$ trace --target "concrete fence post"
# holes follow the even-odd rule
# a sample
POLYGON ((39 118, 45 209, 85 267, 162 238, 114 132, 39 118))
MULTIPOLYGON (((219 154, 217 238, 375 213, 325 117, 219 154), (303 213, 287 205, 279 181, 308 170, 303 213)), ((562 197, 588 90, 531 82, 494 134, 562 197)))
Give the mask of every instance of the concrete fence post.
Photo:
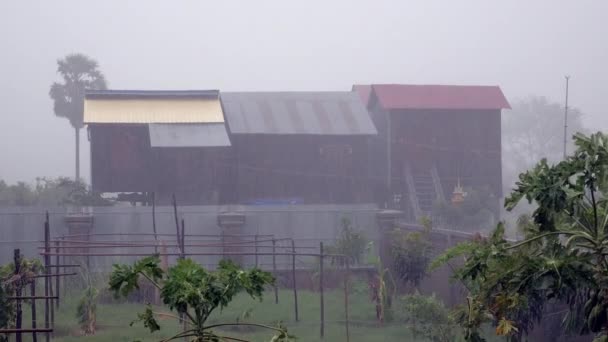
POLYGON ((221 229, 222 233, 222 253, 225 253, 224 258, 229 259, 242 266, 243 266, 244 257, 240 255, 228 255, 231 253, 243 252, 243 246, 238 245, 243 242, 242 236, 243 234, 243 230, 246 220, 245 214, 237 212, 224 212, 217 215, 218 225, 221 229))
MULTIPOLYGON (((65 245, 68 246, 79 246, 86 245, 90 239, 90 234, 92 233, 94 224, 94 219, 93 215, 87 214, 68 214, 64 219, 68 232, 65 245), (70 239, 74 242, 69 243, 70 239)), ((89 248, 83 246, 83 248, 76 248, 66 249, 67 253, 80 254, 84 254, 89 253, 89 248)), ((90 272, 90 257, 86 256, 87 257, 76 257, 72 259, 77 262, 86 261, 87 271, 90 272)))
POLYGON ((379 243, 378 250, 380 258, 384 267, 388 267, 391 263, 391 234, 392 230, 396 227, 398 220, 402 218, 404 214, 402 211, 396 210, 382 210, 376 213, 376 220, 378 225, 379 231, 379 243))

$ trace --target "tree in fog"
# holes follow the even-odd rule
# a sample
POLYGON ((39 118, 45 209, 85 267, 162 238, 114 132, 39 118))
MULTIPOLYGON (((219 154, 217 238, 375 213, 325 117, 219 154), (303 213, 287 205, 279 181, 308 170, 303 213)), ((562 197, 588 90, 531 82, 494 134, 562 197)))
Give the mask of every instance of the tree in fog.
POLYGON ((53 83, 50 88, 49 94, 54 103, 54 112, 56 116, 68 119, 75 132, 75 179, 80 180, 79 150, 80 150, 79 132, 83 125, 84 94, 86 89, 98 90, 102 90, 107 88, 105 77, 99 69, 98 62, 83 54, 69 54, 65 58, 57 60, 57 72, 61 75, 62 81, 53 83))
MULTIPOLYGON (((545 158, 551 163, 560 161, 563 157, 564 125, 564 108, 562 103, 550 102, 546 97, 530 96, 514 103, 511 111, 504 114, 502 134, 503 146, 503 181, 506 193, 510 192, 514 185, 518 175, 535 165, 540 159, 545 158)), ((572 136, 576 133, 584 131, 582 121, 582 113, 574 108, 570 108, 568 115, 568 151, 573 152, 572 136)))

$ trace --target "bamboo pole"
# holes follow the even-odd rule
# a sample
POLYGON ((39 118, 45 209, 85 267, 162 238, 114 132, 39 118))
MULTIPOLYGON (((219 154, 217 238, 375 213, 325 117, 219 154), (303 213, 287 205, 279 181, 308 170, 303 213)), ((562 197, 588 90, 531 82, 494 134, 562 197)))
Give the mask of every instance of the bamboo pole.
MULTIPOLYGON (((194 252, 192 253, 188 253, 189 256, 250 256, 256 254, 260 256, 271 256, 274 254, 270 252, 261 252, 257 253, 251 252, 229 252, 225 253, 221 252, 194 252)), ((60 253, 60 255, 69 256, 148 256, 151 254, 142 252, 130 253, 108 253, 104 252, 102 253, 60 253)), ((303 253, 281 252, 277 252, 276 255, 287 256, 295 255, 302 256, 318 257, 319 253, 303 253)), ((343 257, 343 254, 324 254, 324 257, 343 257)), ((159 253, 159 255, 180 256, 182 253, 159 253)), ((42 252, 39 254, 53 256, 57 254, 52 252, 48 253, 42 252)))
MULTIPOLYGON (((134 242, 130 243, 120 242, 116 243, 110 242, 86 242, 70 241, 73 246, 62 246, 60 250, 77 249, 114 248, 144 248, 155 247, 156 243, 148 243, 134 242)), ((184 246, 195 247, 213 247, 236 246, 242 246, 247 247, 247 245, 254 245, 256 241, 242 241, 244 242, 216 243, 210 243, 200 244, 192 243, 184 244, 184 246)), ((273 240, 258 240, 258 249, 267 248, 265 249, 273 248, 270 246, 260 246, 259 243, 266 242, 270 242, 273 240)), ((316 250, 318 247, 306 246, 300 246, 295 249, 316 250)), ((180 247, 180 244, 171 244, 166 247, 180 247)), ((73 264, 71 265, 60 266, 62 267, 75 267, 80 265, 73 264)), ((43 250, 44 250, 44 246, 37 248, 43 250)), ((57 267, 54 265, 50 265, 50 267, 57 267)), ((279 241, 282 239, 278 239, 275 241, 279 241)), ((248 253, 252 255, 256 253, 248 253)), ((189 236, 187 233, 185 236, 189 236)))
POLYGON ((64 273, 50 274, 48 275, 44 274, 32 276, 32 278, 50 278, 54 277, 67 276, 76 275, 79 273, 75 272, 71 272, 73 273, 64 273))

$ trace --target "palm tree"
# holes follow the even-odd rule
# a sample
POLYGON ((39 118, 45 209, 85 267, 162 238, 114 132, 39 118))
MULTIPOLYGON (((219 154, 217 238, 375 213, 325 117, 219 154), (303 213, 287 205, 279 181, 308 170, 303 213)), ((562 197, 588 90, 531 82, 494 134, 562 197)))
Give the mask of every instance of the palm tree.
POLYGON ((107 88, 105 77, 98 68, 98 63, 94 60, 83 54, 69 54, 64 58, 57 61, 58 66, 57 71, 63 79, 62 83, 54 82, 50 88, 49 94, 54 103, 54 112, 56 116, 67 118, 74 129, 75 133, 75 178, 78 182, 80 178, 79 154, 80 148, 79 130, 83 127, 83 114, 85 89, 102 90, 107 88))

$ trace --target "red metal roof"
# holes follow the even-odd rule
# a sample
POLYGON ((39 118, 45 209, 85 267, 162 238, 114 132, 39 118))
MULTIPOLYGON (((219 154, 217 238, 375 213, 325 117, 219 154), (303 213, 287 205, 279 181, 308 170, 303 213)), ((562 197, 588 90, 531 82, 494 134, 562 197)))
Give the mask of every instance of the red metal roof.
POLYGON ((511 109, 510 105, 501 90, 498 86, 471 86, 449 85, 416 85, 394 84, 377 84, 372 86, 372 92, 376 97, 380 104, 385 109, 500 109, 511 109))
POLYGON ((372 90, 372 86, 370 85, 353 85, 351 90, 357 92, 360 98, 363 103, 363 105, 367 107, 371 94, 372 90))

